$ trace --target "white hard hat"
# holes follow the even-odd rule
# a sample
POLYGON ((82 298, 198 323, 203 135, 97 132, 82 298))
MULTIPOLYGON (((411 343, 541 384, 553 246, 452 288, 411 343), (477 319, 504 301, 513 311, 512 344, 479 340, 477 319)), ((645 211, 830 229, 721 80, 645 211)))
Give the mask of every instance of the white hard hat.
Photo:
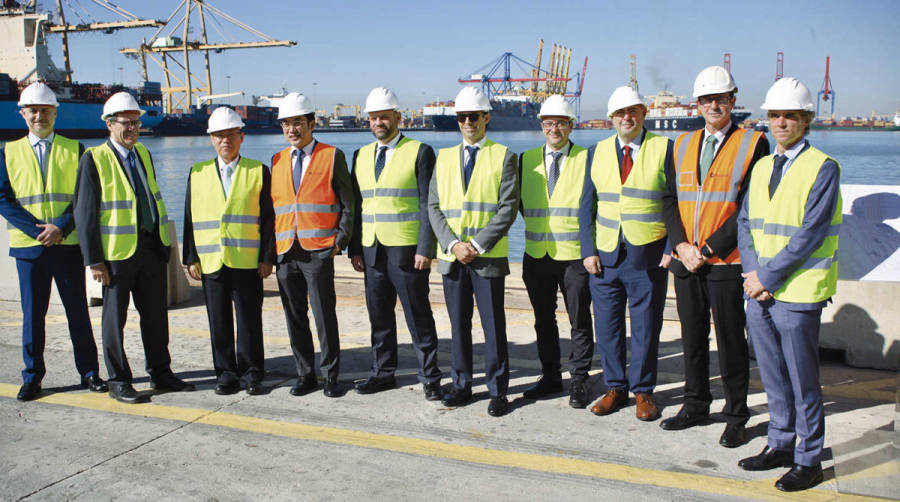
POLYGON ((801 82, 795 78, 786 77, 776 81, 767 92, 764 103, 760 106, 762 110, 797 110, 812 111, 815 107, 812 101, 809 89, 801 82))
POLYGON ((34 82, 25 88, 20 95, 18 106, 23 107, 31 105, 47 105, 57 107, 59 106, 56 96, 52 89, 43 82, 34 82))
POLYGON ((225 106, 219 106, 211 114, 208 121, 208 128, 206 132, 209 134, 220 131, 237 128, 243 128, 245 125, 240 116, 232 108, 225 106))
POLYGON ((551 95, 542 103, 538 117, 541 118, 545 116, 566 116, 573 120, 576 118, 572 107, 570 103, 568 103, 562 95, 551 95))
POLYGON ((718 66, 711 66, 702 70, 695 79, 693 90, 693 97, 697 98, 701 96, 717 94, 737 91, 737 87, 730 73, 724 67, 718 66))
POLYGON ((464 112, 483 111, 488 112, 492 110, 489 100, 482 90, 476 87, 469 86, 460 90, 456 97, 454 111, 456 113, 464 112))
POLYGON ((287 118, 305 115, 315 112, 315 108, 309 99, 303 94, 295 92, 291 92, 284 97, 280 102, 278 109, 278 114, 277 119, 280 120, 287 118))
POLYGON ((608 101, 608 117, 612 117, 616 111, 638 104, 643 105, 643 100, 639 92, 628 86, 622 86, 615 89, 608 101))
POLYGON ((364 112, 368 113, 372 112, 388 110, 398 110, 400 106, 397 96, 390 90, 384 87, 377 87, 372 89, 366 99, 364 112))
POLYGON ((112 117, 117 113, 127 111, 139 111, 141 116, 146 112, 140 108, 136 100, 129 92, 122 91, 112 95, 104 104, 101 119, 106 120, 112 117))

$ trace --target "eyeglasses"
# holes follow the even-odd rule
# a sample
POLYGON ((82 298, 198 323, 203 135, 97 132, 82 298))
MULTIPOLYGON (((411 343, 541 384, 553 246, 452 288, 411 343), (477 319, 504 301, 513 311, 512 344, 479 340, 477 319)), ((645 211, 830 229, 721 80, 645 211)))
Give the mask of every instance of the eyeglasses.
POLYGON ((482 116, 482 112, 473 112, 469 113, 457 113, 457 119, 459 123, 465 123, 467 120, 473 123, 478 122, 482 116))
POLYGON ((730 104, 733 96, 729 94, 728 95, 708 96, 700 96, 698 99, 698 103, 701 105, 709 105, 714 102, 720 105, 725 105, 730 104))
POLYGON ((301 129, 307 126, 308 122, 304 119, 297 119, 293 120, 285 120, 280 123, 283 129, 287 129, 294 128, 301 129))
POLYGON ((125 128, 129 128, 131 127, 136 128, 140 128, 143 122, 139 120, 109 120, 111 122, 119 124, 125 128))
POLYGON ((558 129, 567 129, 570 125, 570 121, 566 120, 556 120, 558 121, 550 120, 544 120, 540 122, 544 129, 550 129, 554 127, 554 126, 558 129))
POLYGON ((216 132, 209 134, 214 138, 218 140, 228 139, 232 139, 240 135, 242 131, 238 131, 216 132))

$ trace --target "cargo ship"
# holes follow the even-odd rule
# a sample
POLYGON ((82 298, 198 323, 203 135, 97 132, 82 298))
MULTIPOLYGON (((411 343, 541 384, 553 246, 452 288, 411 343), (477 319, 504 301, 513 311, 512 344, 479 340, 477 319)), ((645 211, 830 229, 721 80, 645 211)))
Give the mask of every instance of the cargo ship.
MULTIPOLYGON (((490 101, 492 109, 490 121, 487 127, 487 131, 507 131, 540 130, 540 124, 537 115, 541 105, 534 101, 529 96, 513 93, 502 95, 494 95, 490 101)), ((446 131, 459 131, 453 101, 435 101, 425 106, 422 111, 426 121, 430 120, 435 130, 446 131)))
POLYGON ((0 68, 5 73, 0 73, 0 140, 9 140, 23 136, 28 131, 25 122, 18 112, 17 103, 21 89, 35 81, 43 81, 53 89, 60 104, 54 129, 62 135, 76 139, 105 137, 109 131, 101 118, 103 104, 111 94, 122 91, 130 92, 146 112, 141 118, 144 130, 154 127, 163 120, 161 88, 159 82, 145 82, 138 88, 96 83, 70 83, 66 81, 66 72, 56 67, 50 56, 47 44, 48 27, 52 24, 48 13, 37 12, 34 1, 22 5, 12 0, 4 0, 0 9, 0 68))
MULTIPOLYGON (((648 106, 648 112, 645 118, 644 126, 650 130, 671 130, 688 131, 700 129, 705 126, 704 120, 697 108, 697 102, 691 102, 686 105, 680 102, 678 98, 668 91, 664 90, 652 96, 645 96, 652 101, 648 106)), ((736 107, 732 110, 731 119, 733 124, 740 124, 751 115, 751 112, 742 107, 736 107)))

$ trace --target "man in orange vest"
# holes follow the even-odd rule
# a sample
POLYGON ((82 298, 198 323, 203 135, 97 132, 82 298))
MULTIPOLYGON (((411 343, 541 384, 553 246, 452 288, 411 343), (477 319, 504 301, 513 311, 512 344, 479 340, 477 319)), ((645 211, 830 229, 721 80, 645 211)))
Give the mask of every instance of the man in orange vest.
POLYGON ((288 147, 272 157, 272 198, 274 207, 277 260, 277 278, 292 349, 300 377, 290 391, 295 397, 306 394, 318 387, 314 366, 315 355, 307 312, 312 308, 321 350, 320 369, 324 377, 324 395, 337 398, 340 394, 338 383, 340 360, 333 259, 349 242, 352 231, 354 206, 353 191, 344 153, 335 147, 314 140, 315 110, 308 97, 298 93, 289 93, 281 102, 278 115, 288 147))
POLYGON ((719 365, 725 392, 724 417, 727 424, 719 442, 723 447, 734 448, 746 443, 745 425, 749 417, 747 403, 749 364, 742 291, 741 263, 737 247, 737 207, 746 190, 751 166, 770 151, 765 134, 739 128, 731 120, 737 88, 730 73, 724 67, 712 66, 701 71, 694 82, 694 94, 705 123, 704 129, 680 135, 675 144, 675 172, 666 172, 667 188, 664 198, 664 218, 675 259, 671 263, 681 326, 685 371, 684 402, 677 414, 662 421, 659 426, 666 430, 682 430, 707 421, 712 398, 709 382, 709 351, 710 309, 715 325, 719 365))

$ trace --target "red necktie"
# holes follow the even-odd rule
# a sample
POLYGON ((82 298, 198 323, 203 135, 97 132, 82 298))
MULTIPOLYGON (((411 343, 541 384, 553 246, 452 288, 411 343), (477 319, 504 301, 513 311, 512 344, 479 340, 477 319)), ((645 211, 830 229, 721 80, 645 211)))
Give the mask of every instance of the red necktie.
POLYGON ((623 159, 621 173, 621 182, 624 184, 628 177, 633 166, 633 161, 631 155, 631 149, 629 145, 624 147, 623 159))

